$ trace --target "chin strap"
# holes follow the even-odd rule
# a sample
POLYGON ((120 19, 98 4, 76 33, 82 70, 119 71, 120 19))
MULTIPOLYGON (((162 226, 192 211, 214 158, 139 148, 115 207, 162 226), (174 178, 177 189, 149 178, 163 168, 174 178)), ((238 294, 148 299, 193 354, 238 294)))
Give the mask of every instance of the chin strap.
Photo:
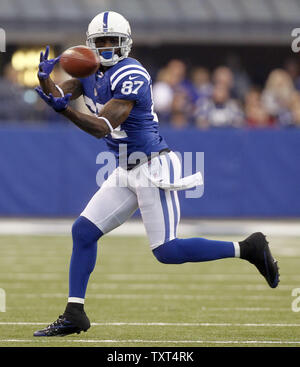
POLYGON ((110 66, 114 65, 119 61, 123 59, 123 57, 119 57, 119 56, 115 54, 114 55, 112 51, 103 51, 100 56, 100 61, 101 65, 106 66, 110 66), (108 57, 109 56, 111 57, 108 57))

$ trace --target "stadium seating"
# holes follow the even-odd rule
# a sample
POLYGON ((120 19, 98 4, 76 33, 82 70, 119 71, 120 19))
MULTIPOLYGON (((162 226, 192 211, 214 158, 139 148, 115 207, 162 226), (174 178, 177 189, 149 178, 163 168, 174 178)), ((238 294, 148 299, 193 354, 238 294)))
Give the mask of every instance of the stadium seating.
MULTIPOLYGON (((29 39, 31 30, 35 30, 37 25, 43 22, 45 27, 55 19, 57 24, 54 30, 52 26, 51 32, 58 33, 64 30, 66 39, 69 34, 81 36, 82 30, 94 15, 106 9, 113 10, 125 14, 128 19, 135 22, 134 27, 139 33, 139 37, 146 39, 149 35, 149 25, 151 25, 151 32, 158 33, 167 26, 172 28, 172 32, 166 34, 170 41, 176 40, 183 27, 190 25, 199 30, 206 26, 209 31, 207 36, 216 37, 224 32, 228 34, 228 38, 239 36, 240 41, 247 39, 248 29, 257 24, 261 25, 255 32, 260 39, 271 38, 277 40, 279 36, 287 41, 290 36, 290 30, 298 25, 298 20, 300 16, 300 2, 296 0, 288 0, 284 1, 278 0, 205 0, 166 0, 162 1, 156 0, 149 1, 145 0, 109 0, 55 0, 51 1, 43 0, 29 0, 25 2, 21 0, 16 0, 12 2, 8 0, 2 0, 1 4, 0 23, 2 28, 15 31, 10 37, 17 40, 19 36, 25 37, 22 33, 25 23, 29 39), (265 32, 271 26, 272 32, 265 32), (276 27, 280 23, 280 28, 276 27)), ((201 37, 200 33, 194 32, 193 37, 201 37)))

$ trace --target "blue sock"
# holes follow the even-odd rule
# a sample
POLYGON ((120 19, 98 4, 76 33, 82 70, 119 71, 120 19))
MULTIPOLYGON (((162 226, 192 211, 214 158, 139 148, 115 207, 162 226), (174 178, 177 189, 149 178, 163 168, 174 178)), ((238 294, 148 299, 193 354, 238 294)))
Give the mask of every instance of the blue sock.
POLYGON ((168 264, 179 264, 187 262, 202 262, 231 257, 235 257, 235 251, 233 242, 218 241, 199 238, 179 239, 177 238, 167 242, 153 250, 153 253, 160 262, 168 264))
POLYGON ((86 218, 80 215, 74 223, 72 227, 73 247, 69 272, 69 297, 75 297, 84 299, 89 278, 89 277, 95 266, 97 254, 97 241, 103 234, 99 228, 86 218))

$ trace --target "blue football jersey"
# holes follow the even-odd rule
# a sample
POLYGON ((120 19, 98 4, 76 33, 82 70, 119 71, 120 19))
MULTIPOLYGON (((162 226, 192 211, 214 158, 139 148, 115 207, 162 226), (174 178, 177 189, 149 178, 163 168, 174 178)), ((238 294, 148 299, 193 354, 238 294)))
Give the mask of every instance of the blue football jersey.
POLYGON ((134 152, 141 152, 149 156, 153 152, 159 152, 160 150, 168 148, 168 146, 164 139, 160 136, 158 129, 158 120, 153 107, 152 84, 151 77, 145 68, 136 60, 132 58, 125 58, 107 70, 103 73, 98 72, 86 78, 80 79, 83 89, 83 94, 85 102, 90 111, 95 114, 99 113, 103 105, 112 98, 119 99, 133 100, 135 103, 127 119, 111 133, 104 138, 107 144, 109 151, 113 152, 118 160, 119 156, 119 144, 127 144, 127 157, 134 152))

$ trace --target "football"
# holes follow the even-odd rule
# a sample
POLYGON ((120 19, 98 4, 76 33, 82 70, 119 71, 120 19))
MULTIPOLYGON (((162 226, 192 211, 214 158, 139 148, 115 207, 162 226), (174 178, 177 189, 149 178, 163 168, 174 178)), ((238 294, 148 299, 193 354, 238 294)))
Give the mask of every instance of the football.
POLYGON ((60 64, 63 69, 70 75, 74 77, 83 78, 95 73, 98 69, 100 65, 100 61, 96 54, 87 46, 79 45, 80 46, 75 46, 68 49, 63 52, 60 58, 60 64))

